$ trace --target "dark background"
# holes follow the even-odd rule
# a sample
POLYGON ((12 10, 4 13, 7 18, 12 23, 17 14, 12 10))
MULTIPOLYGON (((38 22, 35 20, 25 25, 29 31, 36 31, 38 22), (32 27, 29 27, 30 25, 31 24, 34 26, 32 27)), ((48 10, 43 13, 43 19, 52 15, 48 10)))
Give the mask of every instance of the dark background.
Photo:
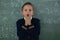
POLYGON ((33 4, 34 4, 35 11, 35 15, 33 17, 39 18, 41 21, 41 29, 40 40, 60 40, 60 0, 0 0, 0 40, 18 40, 17 34, 16 31, 17 33, 16 28, 16 21, 21 18, 22 18, 21 9, 21 7, 24 3, 29 1, 30 2, 33 4))

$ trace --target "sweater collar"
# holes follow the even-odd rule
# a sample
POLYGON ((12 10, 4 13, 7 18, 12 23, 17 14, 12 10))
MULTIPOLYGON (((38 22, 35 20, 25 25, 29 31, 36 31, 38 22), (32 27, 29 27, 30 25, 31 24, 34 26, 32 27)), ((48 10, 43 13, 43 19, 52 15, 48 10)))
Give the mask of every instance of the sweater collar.
MULTIPOLYGON (((26 19, 25 16, 24 19, 26 19)), ((31 18, 32 20, 32 17, 31 18)))

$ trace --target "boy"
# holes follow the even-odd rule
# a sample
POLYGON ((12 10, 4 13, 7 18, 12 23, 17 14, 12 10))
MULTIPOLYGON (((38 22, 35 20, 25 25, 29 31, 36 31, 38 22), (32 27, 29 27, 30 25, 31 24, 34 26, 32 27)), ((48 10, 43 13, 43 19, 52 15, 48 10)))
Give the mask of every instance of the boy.
POLYGON ((34 10, 33 6, 30 2, 26 2, 22 7, 21 12, 22 10, 22 16, 23 14, 24 18, 20 19, 16 22, 17 28, 17 35, 19 39, 20 40, 39 40, 40 30, 40 20, 36 18, 32 18, 32 17, 34 14, 34 10))

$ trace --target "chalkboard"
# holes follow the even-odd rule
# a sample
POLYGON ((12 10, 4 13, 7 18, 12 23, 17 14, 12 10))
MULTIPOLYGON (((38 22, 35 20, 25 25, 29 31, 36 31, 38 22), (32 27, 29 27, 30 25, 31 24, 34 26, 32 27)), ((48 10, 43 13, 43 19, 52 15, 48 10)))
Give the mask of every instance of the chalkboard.
POLYGON ((41 27, 40 40, 60 40, 60 0, 0 0, 0 40, 18 40, 17 34, 16 31, 17 33, 16 26, 16 21, 21 18, 23 17, 21 13, 21 9, 22 5, 26 2, 30 2, 35 5, 34 6, 35 9, 34 12, 35 10, 34 14, 36 15, 32 16, 38 18, 41 20, 41 27))

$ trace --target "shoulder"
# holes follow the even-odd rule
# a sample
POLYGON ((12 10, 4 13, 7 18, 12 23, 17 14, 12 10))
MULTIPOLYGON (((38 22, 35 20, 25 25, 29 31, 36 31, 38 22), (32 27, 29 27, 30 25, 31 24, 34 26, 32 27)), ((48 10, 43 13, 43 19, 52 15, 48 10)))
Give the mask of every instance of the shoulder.
POLYGON ((33 21, 36 22, 40 22, 40 19, 36 18, 32 18, 33 21))
POLYGON ((16 22, 16 24, 21 24, 22 23, 24 19, 22 17, 20 20, 19 18, 16 22))

